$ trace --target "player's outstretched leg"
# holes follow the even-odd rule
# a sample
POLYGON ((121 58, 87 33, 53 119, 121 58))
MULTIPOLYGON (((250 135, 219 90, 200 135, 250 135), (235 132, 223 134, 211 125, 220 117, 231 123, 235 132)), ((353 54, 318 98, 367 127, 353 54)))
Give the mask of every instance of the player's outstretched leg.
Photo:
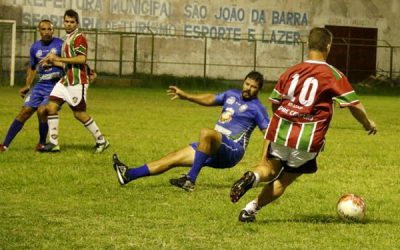
POLYGON ((38 151, 41 152, 48 152, 55 153, 60 152, 60 146, 52 143, 50 142, 48 143, 42 147, 40 147, 38 151))
POLYGON ((120 184, 123 185, 127 184, 130 181, 126 174, 129 168, 123 163, 119 160, 117 154, 113 154, 113 167, 117 174, 117 178, 120 184))
POLYGON ((96 142, 94 153, 101 153, 105 150, 110 146, 110 142, 109 144, 108 140, 104 139, 104 142, 100 143, 96 142))
POLYGON ((195 187, 195 183, 190 179, 188 175, 183 175, 182 177, 175 179, 170 179, 170 183, 173 185, 183 189, 186 191, 190 192, 194 191, 195 187))
POLYGON ((8 150, 8 147, 4 146, 6 145, 0 144, 0 152, 4 152, 8 150))
POLYGON ((256 219, 256 214, 258 210, 257 203, 257 202, 258 201, 254 200, 252 201, 246 205, 246 207, 242 210, 241 211, 238 218, 240 222, 254 222, 256 219))
POLYGON ((231 189, 230 196, 232 202, 234 203, 238 201, 250 188, 252 188, 254 183, 256 179, 256 177, 254 173, 250 171, 248 171, 237 181, 234 183, 231 189))

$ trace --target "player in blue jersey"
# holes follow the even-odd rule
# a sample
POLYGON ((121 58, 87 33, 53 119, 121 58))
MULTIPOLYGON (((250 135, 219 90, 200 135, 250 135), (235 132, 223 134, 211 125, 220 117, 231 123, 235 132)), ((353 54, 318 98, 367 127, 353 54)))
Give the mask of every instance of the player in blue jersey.
POLYGON ((36 151, 43 147, 46 142, 46 138, 48 131, 47 118, 45 105, 48 103, 48 97, 55 84, 64 74, 63 68, 49 65, 44 67, 39 65, 39 61, 51 52, 59 56, 61 55, 63 40, 53 37, 53 24, 48 20, 43 20, 39 22, 38 27, 41 38, 41 40, 34 42, 30 49, 30 66, 27 71, 25 86, 19 90, 20 97, 25 98, 24 105, 20 112, 13 121, 3 142, 0 146, 0 151, 6 151, 14 138, 23 127, 26 121, 37 111, 37 114, 39 122, 39 142, 36 147, 36 151), (31 87, 37 72, 39 75, 39 80, 32 89, 31 87))
POLYGON ((141 177, 160 174, 176 166, 192 166, 188 173, 180 178, 170 180, 170 183, 187 191, 193 191, 197 177, 200 171, 203 166, 209 166, 215 168, 230 168, 236 165, 242 158, 249 141, 251 134, 257 125, 264 133, 269 123, 269 119, 266 111, 257 97, 258 93, 262 87, 264 79, 262 75, 256 71, 252 71, 244 79, 242 90, 231 90, 218 94, 200 94, 196 95, 187 93, 175 86, 169 86, 168 94, 172 96, 171 100, 178 99, 187 100, 205 106, 223 106, 221 114, 216 124, 214 129, 203 128, 200 133, 199 142, 191 144, 181 149, 167 155, 158 160, 151 162, 135 168, 130 168, 119 160, 116 154, 113 155, 113 165, 119 181, 122 186, 131 181, 141 177))

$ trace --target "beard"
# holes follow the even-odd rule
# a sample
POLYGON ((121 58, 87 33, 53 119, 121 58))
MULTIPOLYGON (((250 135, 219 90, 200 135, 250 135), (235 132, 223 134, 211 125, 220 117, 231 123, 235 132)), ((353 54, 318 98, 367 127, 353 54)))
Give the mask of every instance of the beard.
POLYGON ((242 91, 242 98, 246 100, 251 99, 252 99, 255 97, 251 95, 250 91, 242 91))

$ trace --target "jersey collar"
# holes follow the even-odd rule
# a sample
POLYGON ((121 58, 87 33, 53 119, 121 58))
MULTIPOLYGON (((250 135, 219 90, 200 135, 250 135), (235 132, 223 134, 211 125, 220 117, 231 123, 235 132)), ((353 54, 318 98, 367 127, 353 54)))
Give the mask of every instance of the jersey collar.
POLYGON ((307 60, 304 62, 309 63, 322 64, 326 64, 328 63, 324 61, 312 60, 307 60))

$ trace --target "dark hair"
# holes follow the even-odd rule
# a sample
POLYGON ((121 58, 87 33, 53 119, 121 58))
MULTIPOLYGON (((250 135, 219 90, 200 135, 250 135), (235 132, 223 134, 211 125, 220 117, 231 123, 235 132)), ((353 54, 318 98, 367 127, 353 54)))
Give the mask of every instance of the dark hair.
POLYGON ((315 27, 310 32, 308 40, 308 46, 310 50, 315 50, 323 52, 327 52, 327 46, 332 43, 332 40, 333 36, 331 32, 325 28, 315 27))
POLYGON ((68 16, 74 18, 75 18, 76 21, 79 25, 79 15, 76 11, 72 9, 69 9, 65 11, 64 16, 64 20, 66 16, 68 16))
POLYGON ((46 22, 51 24, 52 27, 53 25, 53 24, 50 20, 46 19, 42 19, 38 24, 38 28, 40 28, 41 23, 42 23, 46 22))
POLYGON ((252 71, 248 73, 245 78, 246 79, 248 78, 254 80, 258 83, 259 87, 260 90, 263 87, 264 79, 263 75, 260 73, 256 71, 252 71))

